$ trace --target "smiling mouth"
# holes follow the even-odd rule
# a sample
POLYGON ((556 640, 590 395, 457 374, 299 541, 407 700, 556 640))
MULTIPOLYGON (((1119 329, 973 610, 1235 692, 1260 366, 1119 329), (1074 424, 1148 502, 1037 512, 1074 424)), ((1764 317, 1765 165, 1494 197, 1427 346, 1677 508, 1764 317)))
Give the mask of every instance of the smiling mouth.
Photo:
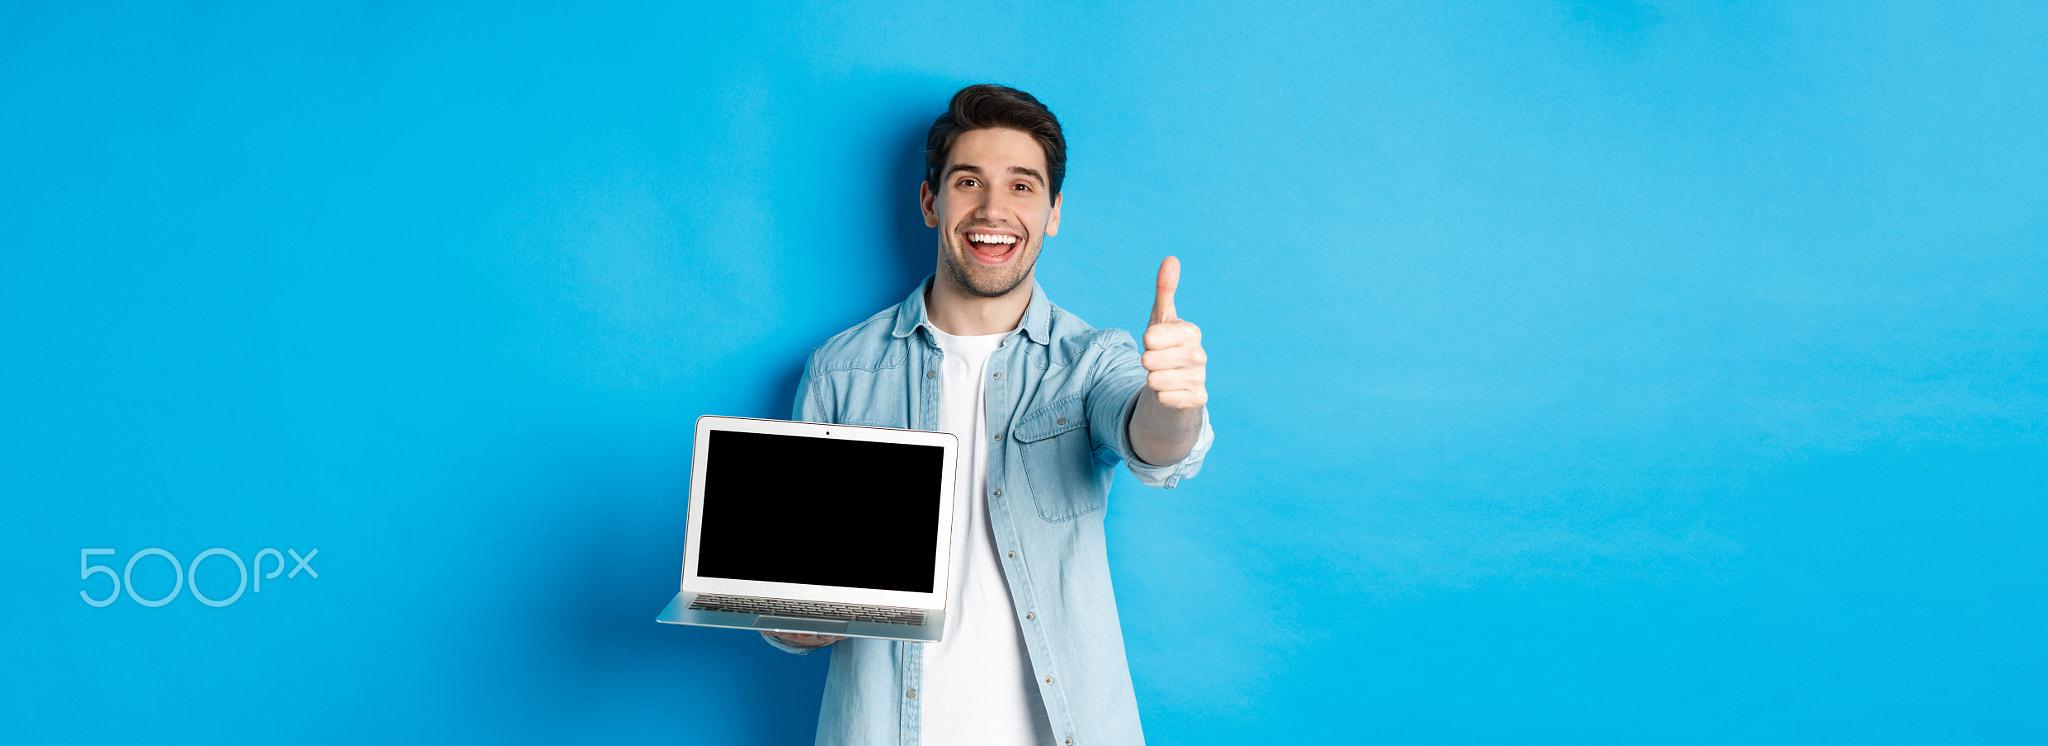
POLYGON ((981 262, 989 264, 1000 264, 1007 261, 1021 242, 1021 237, 1005 233, 969 231, 965 233, 967 249, 981 262))

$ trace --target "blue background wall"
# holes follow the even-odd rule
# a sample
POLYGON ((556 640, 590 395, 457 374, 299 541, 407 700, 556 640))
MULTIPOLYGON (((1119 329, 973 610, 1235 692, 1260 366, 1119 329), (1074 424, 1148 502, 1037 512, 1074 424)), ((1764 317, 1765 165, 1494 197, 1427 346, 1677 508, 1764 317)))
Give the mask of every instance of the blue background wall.
MULTIPOLYGON (((1201 476, 1170 493, 1119 481, 1107 519, 1131 665, 1154 742, 2012 742, 2048 740, 2048 576, 2048 12, 2040 5, 1520 2, 1303 6, 1209 3, 930 5, 852 12, 822 2, 733 9, 376 4, 125 7, 86 3, 0 5, 0 567, 1 741, 800 742, 810 738, 825 660, 780 655, 747 634, 653 624, 676 584, 692 418, 704 413, 781 416, 809 346, 899 298, 931 268, 931 239, 914 212, 922 129, 957 86, 993 79, 1037 93, 1065 120, 1073 146, 1063 228, 1038 266, 1052 298, 1099 326, 1142 326, 1160 257, 1184 258, 1180 313, 1205 327, 1218 444, 1201 476), (84 603, 112 588, 105 574, 76 577, 80 549, 117 571, 147 547, 188 562, 208 548, 312 551, 318 576, 278 577, 226 607, 84 603)), ((130 576, 143 599, 173 587, 168 562, 145 555, 130 576)), ((210 558, 196 579, 217 600, 238 581, 231 561, 210 558)))

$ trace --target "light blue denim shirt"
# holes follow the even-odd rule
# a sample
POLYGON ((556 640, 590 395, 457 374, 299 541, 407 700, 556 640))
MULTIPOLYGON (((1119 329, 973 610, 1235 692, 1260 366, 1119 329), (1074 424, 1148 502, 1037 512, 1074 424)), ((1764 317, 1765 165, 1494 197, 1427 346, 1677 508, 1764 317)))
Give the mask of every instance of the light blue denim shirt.
MULTIPOLYGON (((1053 304, 1036 282, 1021 325, 989 359, 984 404, 991 443, 984 496, 995 541, 1034 673, 1058 744, 1119 745, 1143 743, 1107 562, 1103 519, 1114 467, 1124 462, 1144 484, 1169 488, 1197 472, 1213 438, 1205 409, 1198 442, 1176 465, 1153 466, 1136 459, 1126 432, 1145 381, 1140 349, 1124 330, 1097 330, 1053 304)), ((802 421, 929 430, 939 429, 941 350, 933 339, 924 301, 930 276, 906 300, 833 337, 811 355, 796 394, 794 418, 802 421)), ((834 644, 817 733, 817 744, 918 744, 922 644, 853 637, 834 644)), ((770 640, 774 646, 797 653, 807 651, 770 640)))

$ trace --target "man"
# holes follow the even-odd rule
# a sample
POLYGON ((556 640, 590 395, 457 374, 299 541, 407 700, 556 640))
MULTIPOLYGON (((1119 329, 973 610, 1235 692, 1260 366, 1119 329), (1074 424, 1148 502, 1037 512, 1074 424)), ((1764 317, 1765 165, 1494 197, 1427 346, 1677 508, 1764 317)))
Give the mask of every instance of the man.
POLYGON ((1059 123, 1036 98, 1011 88, 981 84, 960 90, 927 134, 927 178, 919 192, 925 223, 937 230, 937 271, 901 303, 830 339, 811 354, 795 400, 795 418, 806 421, 949 431, 961 442, 945 641, 929 644, 777 633, 767 636, 776 647, 805 654, 829 644, 833 652, 816 740, 821 744, 1138 744, 1143 740, 1108 572, 1102 520, 1114 466, 1123 461, 1144 484, 1169 488, 1197 471, 1212 439, 1206 413, 1205 358, 1196 326, 1178 319, 1172 302, 1180 265, 1172 256, 1162 262, 1143 350, 1123 330, 1096 330, 1052 303, 1033 277, 1043 240, 1058 233, 1066 147, 1059 123))

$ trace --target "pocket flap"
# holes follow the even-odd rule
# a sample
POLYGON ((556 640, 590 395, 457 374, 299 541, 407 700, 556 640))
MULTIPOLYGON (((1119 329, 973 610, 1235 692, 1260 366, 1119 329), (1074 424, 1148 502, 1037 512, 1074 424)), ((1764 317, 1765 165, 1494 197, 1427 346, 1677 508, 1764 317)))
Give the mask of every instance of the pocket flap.
POLYGON ((1085 394, 1077 394, 1039 408, 1022 419, 1013 430, 1012 437, 1018 441, 1027 443, 1045 439, 1077 429, 1086 427, 1085 408, 1085 394))

